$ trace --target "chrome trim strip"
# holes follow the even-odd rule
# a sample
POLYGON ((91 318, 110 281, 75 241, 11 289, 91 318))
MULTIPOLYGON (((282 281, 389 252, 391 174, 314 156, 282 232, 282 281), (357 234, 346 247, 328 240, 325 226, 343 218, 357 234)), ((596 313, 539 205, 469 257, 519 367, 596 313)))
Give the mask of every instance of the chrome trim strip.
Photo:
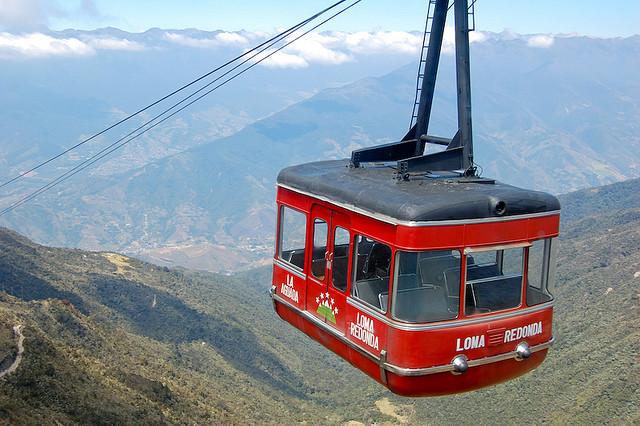
MULTIPOLYGON (((387 370, 399 375, 406 376, 420 376, 445 372, 453 372, 454 368, 452 364, 423 368, 418 368, 414 369, 398 367, 390 364, 386 364, 385 367, 387 370)), ((517 353, 514 349, 514 351, 478 359, 468 360, 468 367, 470 368, 508 360, 511 359, 517 359, 517 353)), ((532 353, 547 349, 554 344, 556 338, 552 337, 550 340, 541 344, 530 347, 532 353)))
POLYGON ((499 245, 485 246, 480 246, 466 247, 464 250, 464 254, 467 255, 471 253, 478 253, 482 252, 503 250, 519 248, 531 247, 533 243, 527 242, 521 242, 519 243, 503 244, 499 245))
POLYGON ((510 318, 515 316, 537 312, 554 306, 554 300, 542 304, 527 308, 509 312, 482 317, 453 320, 439 322, 426 324, 412 324, 400 322, 386 317, 351 297, 347 297, 347 303, 352 306, 362 311, 368 315, 394 328, 405 331, 419 331, 434 330, 446 328, 451 328, 510 318))
POLYGON ((387 365, 387 351, 382 349, 379 359, 380 379, 385 386, 388 386, 387 370, 384 365, 387 365))
MULTIPOLYGON (((385 370, 401 376, 420 376, 446 372, 453 372, 454 368, 452 364, 448 364, 424 368, 406 368, 397 366, 386 362, 380 358, 352 342, 342 333, 316 318, 307 312, 299 309, 273 292, 270 292, 273 299, 298 314, 309 320, 315 325, 321 328, 343 342, 351 348, 357 351, 379 365, 385 370)), ((514 351, 483 358, 468 361, 469 368, 512 359, 517 359, 517 353, 514 349, 514 351)), ((553 336, 549 341, 530 347, 532 353, 546 349, 553 345, 555 341, 553 336)))
MULTIPOLYGON (((522 314, 527 314, 537 312, 554 306, 555 298, 548 302, 524 309, 482 317, 458 320, 451 320, 440 322, 424 324, 413 324, 405 323, 388 318, 378 311, 347 295, 346 300, 348 304, 362 311, 368 315, 394 328, 405 331, 419 331, 434 330, 446 328, 451 328, 510 318, 522 314)), ((286 263, 278 259, 274 259, 274 264, 280 267, 302 279, 307 279, 306 275, 294 269, 286 263)))
POLYGON ((360 214, 368 216, 393 225, 400 225, 410 227, 425 227, 436 226, 459 225, 502 222, 529 219, 559 215, 561 210, 514 216, 498 217, 474 219, 456 220, 430 221, 407 221, 399 220, 389 216, 378 213, 368 211, 351 204, 343 203, 318 195, 294 188, 284 184, 277 184, 277 186, 300 194, 305 195, 360 214))
POLYGON ((301 271, 294 268, 292 266, 285 262, 279 259, 274 258, 273 261, 274 265, 276 265, 280 267, 302 279, 306 280, 307 276, 302 272, 301 271))
POLYGON ((516 273, 510 273, 512 274, 496 275, 491 277, 478 279, 474 280, 467 280, 465 284, 469 285, 488 282, 495 281, 498 279, 523 278, 523 274, 521 272, 520 274, 516 273))

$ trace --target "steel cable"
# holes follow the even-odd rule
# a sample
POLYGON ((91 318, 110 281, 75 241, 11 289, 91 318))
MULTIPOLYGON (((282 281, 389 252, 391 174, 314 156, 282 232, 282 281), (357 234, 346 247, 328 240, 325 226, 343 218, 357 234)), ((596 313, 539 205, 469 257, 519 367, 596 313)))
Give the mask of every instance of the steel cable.
POLYGON ((188 88, 246 56, 272 42, 288 35, 316 19, 320 16, 344 3, 350 0, 341 0, 271 38, 262 43, 201 76, 133 113, 115 123, 48 159, 4 182, 0 184, 0 188, 4 187, 22 178, 57 159, 87 143, 104 134, 110 130, 124 123, 182 91, 188 88))
MULTIPOLYGON (((269 53, 252 64, 196 98, 192 100, 185 105, 133 136, 123 141, 127 136, 115 142, 63 174, 52 181, 0 211, 1 216, 30 201, 39 195, 45 192, 89 167, 98 161, 131 142, 169 119, 200 100, 219 88, 227 84, 233 80, 290 45, 301 38, 350 9, 363 0, 356 0, 351 4, 332 15, 273 51, 269 53)), ((223 77, 223 75, 200 89, 146 123, 132 133, 145 126, 201 91, 223 77)), ((271 47, 267 47, 252 57, 253 58, 263 53, 271 47)), ((243 63, 248 62, 251 58, 243 63)), ((242 65, 238 65, 235 69, 242 65)))

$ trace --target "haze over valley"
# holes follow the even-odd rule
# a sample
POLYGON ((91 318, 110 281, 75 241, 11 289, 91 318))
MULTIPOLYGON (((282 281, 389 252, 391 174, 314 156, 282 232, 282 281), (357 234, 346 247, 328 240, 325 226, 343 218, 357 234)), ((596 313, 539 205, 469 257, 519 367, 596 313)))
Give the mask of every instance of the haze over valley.
MULTIPOLYGON (((275 175, 282 167, 321 158, 345 158, 353 149, 402 138, 408 127, 415 87, 416 62, 420 33, 321 33, 296 50, 290 50, 223 89, 93 167, 1 218, 0 222, 42 243, 95 250, 113 250, 147 258, 157 263, 217 271, 233 271, 261 264, 272 255, 275 175)), ((640 65, 640 37, 605 39, 583 37, 477 32, 472 38, 473 95, 477 161, 485 175, 526 187, 560 193, 640 176, 640 139, 638 135, 640 84, 635 74, 640 65)), ((139 35, 105 28, 101 30, 53 32, 45 35, 63 46, 58 49, 19 50, 19 43, 0 45, 3 116, 0 149, 1 176, 4 181, 99 130, 259 40, 255 33, 151 30, 139 35), (21 85, 8 85, 20 77, 21 85)), ((108 134, 13 185, 0 189, 5 207, 142 123, 136 120, 128 129, 108 134)), ((455 96, 450 34, 447 35, 430 133, 451 137, 455 124, 455 96)))

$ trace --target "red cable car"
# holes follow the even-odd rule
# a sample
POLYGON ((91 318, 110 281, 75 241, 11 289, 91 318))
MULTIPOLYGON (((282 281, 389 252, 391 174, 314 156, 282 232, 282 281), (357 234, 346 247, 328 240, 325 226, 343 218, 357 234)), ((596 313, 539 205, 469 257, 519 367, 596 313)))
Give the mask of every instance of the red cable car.
MULTIPOLYGON (((277 193, 278 221, 271 296, 278 315, 397 394, 408 396, 435 396, 473 390, 515 378, 539 366, 553 341, 552 328, 553 299, 549 290, 554 274, 556 238, 559 232, 559 201, 551 195, 514 187, 478 176, 474 165, 471 134, 467 0, 455 0, 459 132, 450 140, 426 136, 440 49, 429 49, 424 73, 416 124, 401 142, 353 151, 351 159, 310 163, 284 169, 279 175, 277 193), (445 151, 422 155, 427 143, 446 145, 445 151)), ((429 46, 441 46, 448 0, 436 0, 429 46)))

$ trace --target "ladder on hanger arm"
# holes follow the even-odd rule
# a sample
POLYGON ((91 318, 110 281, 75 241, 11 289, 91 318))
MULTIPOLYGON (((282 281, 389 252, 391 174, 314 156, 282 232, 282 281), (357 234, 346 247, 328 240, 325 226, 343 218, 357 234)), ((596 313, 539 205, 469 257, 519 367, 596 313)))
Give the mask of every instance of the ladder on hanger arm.
MULTIPOLYGON (((427 56, 426 54, 429 48, 430 37, 434 16, 435 8, 437 1, 435 0, 427 0, 428 2, 427 15, 421 50, 421 54, 416 81, 416 90, 411 120, 409 128, 411 129, 414 125, 418 117, 418 111, 425 72, 427 61, 427 56)), ((475 31, 475 4, 477 0, 473 0, 471 4, 468 8, 469 22, 469 32, 475 31)), ((448 10, 452 7, 454 3, 451 3, 448 10)))
POLYGON ((421 51, 421 55, 418 70, 416 81, 416 91, 411 120, 409 128, 411 129, 414 125, 418 117, 418 110, 420 102, 420 96, 422 88, 425 70, 425 66, 427 62, 426 54, 429 48, 429 40, 431 32, 433 20, 433 14, 435 11, 436 0, 428 0, 427 16, 423 38, 421 51))
POLYGON ((351 158, 351 166, 356 168, 361 167, 363 163, 397 161, 397 178, 407 180, 413 173, 422 174, 431 172, 448 171, 457 172, 465 176, 476 176, 476 169, 473 162, 469 44, 469 32, 475 29, 475 0, 469 5, 469 0, 457 0, 453 3, 455 22, 455 45, 457 88, 458 132, 451 139, 427 135, 428 131, 447 15, 449 8, 449 0, 428 0, 428 10, 426 28, 418 75, 418 88, 411 121, 412 127, 402 141, 353 151, 351 158), (424 155, 426 143, 446 146, 445 150, 430 154, 424 155), (472 22, 471 29, 468 21, 472 22))

